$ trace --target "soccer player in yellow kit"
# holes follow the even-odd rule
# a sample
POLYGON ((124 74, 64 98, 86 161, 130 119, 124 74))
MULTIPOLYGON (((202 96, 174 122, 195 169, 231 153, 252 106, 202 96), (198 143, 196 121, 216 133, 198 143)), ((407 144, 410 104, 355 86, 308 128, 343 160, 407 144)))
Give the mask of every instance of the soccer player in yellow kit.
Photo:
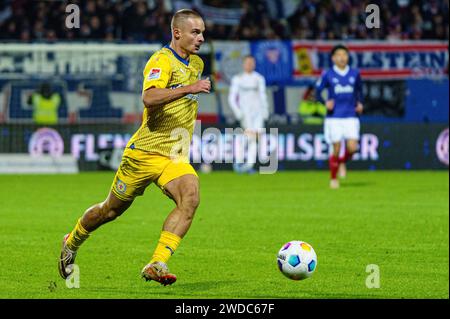
POLYGON ((145 66, 142 99, 145 107, 141 126, 129 141, 124 152, 121 164, 117 172, 106 200, 87 209, 72 231, 64 237, 59 264, 59 272, 64 279, 72 273, 77 250, 93 231, 103 224, 113 220, 129 208, 136 196, 142 195, 146 187, 153 182, 159 186, 165 194, 176 203, 176 207, 170 212, 163 225, 159 241, 150 262, 143 268, 141 274, 144 279, 156 281, 164 285, 173 284, 176 280, 176 276, 168 271, 167 262, 179 245, 190 226, 199 203, 199 182, 197 174, 189 162, 189 144, 192 137, 198 106, 198 93, 210 93, 211 84, 209 79, 201 80, 201 74, 203 70, 203 62, 197 54, 204 40, 203 33, 205 29, 204 22, 199 14, 189 9, 182 9, 175 13, 171 22, 172 39, 170 44, 153 54, 145 66))

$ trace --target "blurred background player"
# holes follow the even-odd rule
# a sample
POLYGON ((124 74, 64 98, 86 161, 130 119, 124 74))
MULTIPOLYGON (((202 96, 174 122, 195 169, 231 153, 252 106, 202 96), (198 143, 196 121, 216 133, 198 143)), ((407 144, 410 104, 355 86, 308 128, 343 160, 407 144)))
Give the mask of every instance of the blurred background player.
POLYGON ((254 166, 256 162, 257 148, 257 136, 264 127, 264 123, 268 118, 269 114, 265 80, 262 75, 255 71, 256 62, 253 56, 249 55, 243 59, 243 72, 234 76, 231 81, 231 85, 228 98, 229 104, 236 118, 240 123, 241 126, 245 131, 246 138, 248 142, 247 157, 247 161, 241 165, 237 160, 233 167, 236 172, 254 173, 254 166))
POLYGON ((204 65, 200 57, 196 55, 204 41, 203 34, 205 29, 203 19, 194 11, 185 9, 175 13, 171 22, 172 38, 171 43, 152 55, 145 67, 142 99, 145 107, 142 124, 127 144, 120 167, 117 171, 108 196, 105 201, 89 208, 79 220, 72 232, 66 235, 64 239, 59 264, 59 270, 62 277, 66 278, 71 274, 77 250, 95 229, 119 216, 130 207, 136 196, 142 195, 146 187, 153 183, 157 184, 167 196, 175 202, 176 206, 165 220, 158 244, 150 261, 142 270, 141 275, 147 280, 153 280, 165 285, 171 284, 176 281, 176 276, 168 271, 167 262, 179 245, 181 240, 190 227, 199 202, 199 183, 197 174, 189 162, 188 155, 190 141, 192 137, 198 106, 198 93, 209 93, 211 86, 209 79, 200 80, 204 65), (180 141, 172 138, 173 130, 181 130, 189 137, 179 145, 180 141))
POLYGON ((339 182, 337 178, 337 174, 341 164, 341 171, 340 175, 345 176, 345 163, 352 158, 353 154, 358 150, 358 145, 360 128, 359 115, 363 112, 362 97, 362 83, 359 70, 349 67, 349 53, 347 48, 342 45, 336 45, 331 51, 331 56, 333 64, 332 68, 323 72, 316 84, 316 96, 318 101, 323 102, 321 94, 325 88, 328 92, 326 103, 327 113, 324 123, 324 138, 331 147, 331 154, 329 160, 329 166, 331 175, 330 186, 332 189, 339 188, 339 182), (343 140, 345 144, 345 153, 340 157, 341 143, 343 140))

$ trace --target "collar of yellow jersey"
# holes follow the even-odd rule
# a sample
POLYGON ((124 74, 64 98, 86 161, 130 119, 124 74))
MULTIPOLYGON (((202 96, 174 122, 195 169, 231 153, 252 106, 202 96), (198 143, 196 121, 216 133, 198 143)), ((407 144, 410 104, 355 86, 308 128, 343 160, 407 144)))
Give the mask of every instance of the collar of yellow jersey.
POLYGON ((173 53, 176 58, 187 66, 189 65, 189 60, 185 59, 178 55, 179 54, 168 45, 165 45, 164 48, 168 48, 173 53))

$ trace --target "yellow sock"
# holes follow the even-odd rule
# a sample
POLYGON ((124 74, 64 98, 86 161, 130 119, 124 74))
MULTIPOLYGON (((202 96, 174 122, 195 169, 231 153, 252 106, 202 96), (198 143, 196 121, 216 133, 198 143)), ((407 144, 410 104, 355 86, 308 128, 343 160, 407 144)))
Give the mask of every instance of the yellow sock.
POLYGON ((81 218, 80 218, 77 223, 75 227, 70 234, 66 242, 67 247, 70 249, 74 251, 78 250, 78 249, 84 241, 88 238, 90 234, 81 224, 81 218))
POLYGON ((157 261, 167 263, 172 254, 175 252, 180 243, 181 239, 178 235, 171 233, 167 231, 162 231, 158 244, 155 250, 152 258, 150 263, 157 262, 157 261))

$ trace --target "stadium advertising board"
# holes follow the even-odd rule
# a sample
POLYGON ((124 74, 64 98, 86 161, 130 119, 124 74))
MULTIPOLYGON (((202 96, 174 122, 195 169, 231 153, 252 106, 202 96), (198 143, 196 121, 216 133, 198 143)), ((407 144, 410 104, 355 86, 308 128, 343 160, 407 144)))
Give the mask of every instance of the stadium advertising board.
MULTIPOLYGON (((0 98, 4 103, 0 110, 0 122, 32 123, 32 108, 27 102, 27 97, 38 90, 41 84, 48 81, 51 85, 52 91, 60 95, 61 101, 58 111, 58 123, 98 123, 98 121, 119 122, 123 120, 128 123, 135 121, 142 109, 140 94, 143 68, 149 56, 162 46, 158 44, 135 44, 131 45, 109 44, 70 44, 5 44, 0 47, 0 98)), ((365 98, 366 114, 400 118, 404 116, 409 121, 435 120, 447 115, 448 109, 448 43, 439 41, 368 42, 348 41, 346 45, 351 49, 351 64, 361 69, 367 94, 365 98), (436 103, 420 94, 422 85, 436 99, 436 103), (414 112, 406 112, 411 104, 415 107, 414 112)), ((208 101, 209 111, 219 114, 227 109, 226 94, 232 76, 241 71, 242 58, 248 54, 253 54, 257 61, 257 70, 265 76, 272 93, 276 113, 297 113, 300 95, 290 93, 314 81, 324 68, 329 67, 329 50, 338 42, 326 41, 214 41, 200 52, 205 64, 204 76, 213 75, 215 91, 220 94, 208 101)))
POLYGON ((292 72, 292 56, 291 41, 255 41, 251 43, 251 52, 256 61, 256 71, 263 75, 267 84, 285 84, 290 82, 290 76, 292 72))
POLYGON ((250 44, 248 41, 213 41, 213 61, 212 70, 216 87, 220 89, 228 87, 231 82, 232 77, 240 72, 243 60, 243 58, 251 53, 250 44))
MULTIPOLYGON (((406 78, 441 77, 448 75, 448 64, 449 60, 448 49, 448 42, 440 41, 407 41, 397 42, 375 41, 371 42, 363 41, 350 41, 345 43, 349 49, 350 53, 350 65, 361 70, 362 79, 378 79, 382 78, 389 79, 397 78, 402 79, 406 78)), ((331 66, 331 62, 329 54, 333 46, 342 42, 298 41, 292 41, 293 61, 293 66, 292 75, 294 80, 299 80, 311 77, 317 78, 323 70, 331 66)))
MULTIPOLYGON (((291 41, 273 41, 231 42, 227 45, 225 41, 213 41, 214 61, 213 71, 219 85, 229 84, 230 76, 223 76, 230 72, 227 62, 233 61, 240 65, 242 56, 251 52, 257 60, 257 70, 264 75, 269 84, 294 84, 298 81, 316 79, 324 69, 329 68, 331 64, 329 53, 334 45, 343 42, 329 41, 314 41, 295 40, 291 41), (273 65, 277 66, 276 71, 273 65)), ((348 41, 343 43, 350 49, 350 65, 360 69, 363 79, 390 79, 423 78, 440 78, 448 76, 448 66, 449 58, 447 42, 439 41, 404 41, 400 42, 372 41, 348 41)))
MULTIPOLYGON (((92 125, 60 125, 45 129, 32 125, 18 127, 13 125, 3 125, 1 131, 3 135, 13 137, 1 139, 0 154, 29 154, 35 157, 49 153, 54 155, 69 154, 78 161, 80 170, 87 170, 116 167, 120 159, 121 151, 136 128, 128 125, 115 124, 108 127, 92 125)), ((448 169, 448 124, 396 124, 390 125, 366 124, 362 126, 360 149, 350 164, 353 168, 374 170, 379 169, 448 169)), ((266 165, 276 147, 278 170, 287 169, 325 169, 328 165, 328 145, 325 143, 321 126, 283 126, 278 128, 267 129, 258 141, 258 157, 261 165, 266 165)), ((209 163, 216 169, 231 169, 231 163, 240 156, 239 149, 244 143, 241 131, 235 128, 215 127, 198 124, 191 143, 191 160, 192 164, 209 163)))

